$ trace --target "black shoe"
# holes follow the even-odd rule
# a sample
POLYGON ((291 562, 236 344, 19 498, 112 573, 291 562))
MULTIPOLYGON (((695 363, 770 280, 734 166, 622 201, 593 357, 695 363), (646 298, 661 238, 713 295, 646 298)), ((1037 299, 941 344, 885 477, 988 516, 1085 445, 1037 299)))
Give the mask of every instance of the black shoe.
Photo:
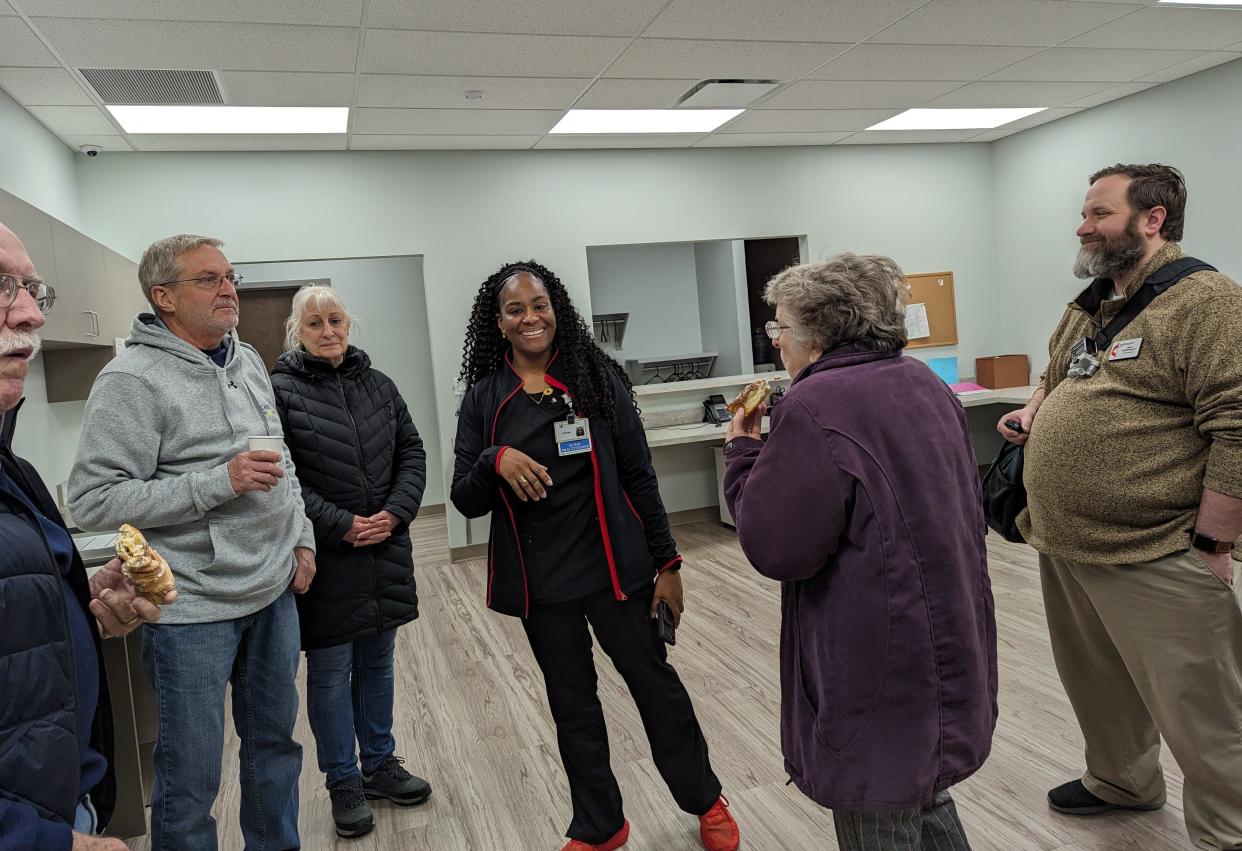
POLYGON ((349 838, 358 838, 368 833, 373 829, 374 823, 371 808, 363 791, 362 782, 358 776, 354 775, 329 789, 333 819, 338 836, 349 838))
POLYGON ((373 775, 363 775, 362 787, 367 799, 386 799, 401 806, 410 806, 424 803, 431 794, 431 787, 427 782, 405 770, 401 764, 405 761, 395 756, 388 756, 376 769, 373 775))
POLYGON ((1162 808, 1163 803, 1152 805, 1119 805, 1104 801, 1086 789, 1081 780, 1073 780, 1049 791, 1047 795, 1050 807, 1057 812, 1077 816, 1090 816, 1115 811, 1149 811, 1162 808))

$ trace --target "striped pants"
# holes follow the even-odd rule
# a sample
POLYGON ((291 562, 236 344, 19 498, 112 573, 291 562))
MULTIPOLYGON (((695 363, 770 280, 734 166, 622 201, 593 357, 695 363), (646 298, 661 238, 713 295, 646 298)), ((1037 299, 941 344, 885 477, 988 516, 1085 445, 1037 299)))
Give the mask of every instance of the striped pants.
POLYGON ((833 814, 839 848, 843 851, 971 851, 949 791, 942 791, 928 807, 919 809, 877 812, 846 811, 834 809, 833 814))

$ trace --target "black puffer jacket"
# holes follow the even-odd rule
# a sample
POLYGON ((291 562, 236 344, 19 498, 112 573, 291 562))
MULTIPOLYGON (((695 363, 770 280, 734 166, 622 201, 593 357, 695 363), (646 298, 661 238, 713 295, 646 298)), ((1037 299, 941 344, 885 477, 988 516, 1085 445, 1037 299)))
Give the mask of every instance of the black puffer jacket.
POLYGON ((339 368, 322 359, 302 353, 284 355, 276 362, 272 381, 286 442, 297 470, 308 515, 314 525, 317 547, 317 573, 308 592, 298 597, 303 649, 317 649, 339 645, 395 628, 418 617, 409 524, 418 512, 426 483, 426 462, 422 441, 394 382, 372 367, 364 351, 350 346, 339 368), (376 545, 357 548, 343 540, 356 516, 370 516, 385 509, 401 519, 390 538, 376 545))

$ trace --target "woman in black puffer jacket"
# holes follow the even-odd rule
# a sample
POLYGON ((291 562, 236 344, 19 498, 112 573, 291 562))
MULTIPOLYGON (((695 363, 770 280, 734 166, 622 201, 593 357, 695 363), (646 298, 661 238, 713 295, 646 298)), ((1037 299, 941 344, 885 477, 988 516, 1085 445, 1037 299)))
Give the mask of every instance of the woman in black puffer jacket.
POLYGON ((428 784, 403 769, 392 733, 394 690, 393 660, 396 628, 418 617, 409 525, 418 511, 426 480, 425 451, 410 414, 393 381, 372 367, 367 353, 348 344, 351 319, 338 293, 328 286, 306 286, 297 292, 286 328, 286 353, 276 362, 272 382, 287 444, 298 473, 306 509, 315 529, 318 571, 309 590, 298 598, 303 647, 307 656, 307 711, 316 740, 319 769, 325 773, 338 835, 360 837, 374 827, 368 799, 384 798, 403 805, 422 803, 431 792, 428 784))

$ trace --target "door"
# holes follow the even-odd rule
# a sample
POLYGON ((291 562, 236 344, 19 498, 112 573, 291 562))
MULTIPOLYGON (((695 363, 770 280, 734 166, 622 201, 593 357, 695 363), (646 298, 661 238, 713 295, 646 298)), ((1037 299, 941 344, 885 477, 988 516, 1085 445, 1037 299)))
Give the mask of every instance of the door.
POLYGON ((270 372, 284 348, 285 323, 291 311, 293 297, 299 287, 295 286, 269 289, 239 290, 240 314, 237 330, 239 338, 256 349, 270 372))

